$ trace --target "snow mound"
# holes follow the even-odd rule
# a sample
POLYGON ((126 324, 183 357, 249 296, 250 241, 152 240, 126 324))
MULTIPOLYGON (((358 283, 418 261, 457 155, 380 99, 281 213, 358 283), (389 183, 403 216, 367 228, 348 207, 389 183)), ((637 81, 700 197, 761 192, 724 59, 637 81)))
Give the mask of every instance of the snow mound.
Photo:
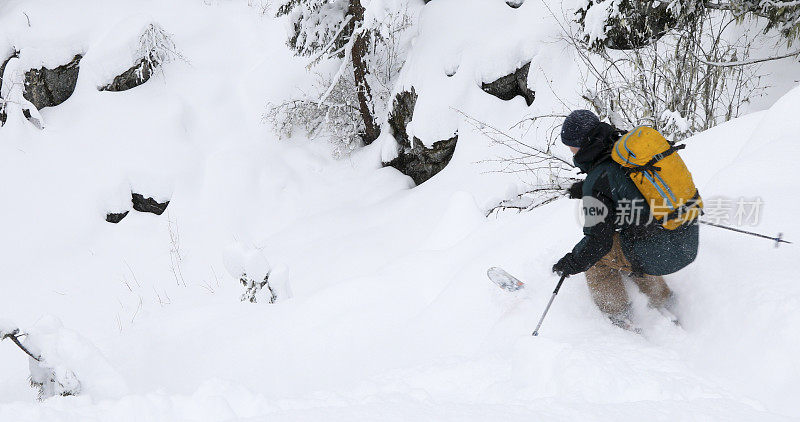
POLYGON ((123 379, 99 350, 86 339, 75 331, 65 328, 59 319, 47 314, 27 333, 25 345, 39 360, 29 358, 32 383, 40 385, 41 391, 40 396, 44 398, 60 395, 70 395, 87 394, 97 398, 120 398, 127 393, 127 387, 123 379))
POLYGON ((469 235, 479 224, 485 220, 483 213, 476 203, 474 197, 470 193, 461 191, 453 194, 450 199, 448 206, 437 225, 426 241, 427 248, 434 250, 439 250, 448 249, 458 243, 469 235))

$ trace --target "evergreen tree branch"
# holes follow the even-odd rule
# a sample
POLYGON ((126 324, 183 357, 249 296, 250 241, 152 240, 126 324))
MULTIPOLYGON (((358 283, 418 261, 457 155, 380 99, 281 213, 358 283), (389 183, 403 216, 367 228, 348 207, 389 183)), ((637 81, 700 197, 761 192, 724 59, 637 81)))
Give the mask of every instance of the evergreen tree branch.
MULTIPOLYGON (((327 53, 330 49, 336 42, 341 34, 347 27, 350 22, 353 18, 353 16, 348 15, 341 25, 339 29, 333 36, 327 45, 320 50, 310 61, 306 68, 308 71, 314 66, 321 60, 328 57, 327 53)), ((336 52, 340 52, 344 49, 340 49, 336 52)))

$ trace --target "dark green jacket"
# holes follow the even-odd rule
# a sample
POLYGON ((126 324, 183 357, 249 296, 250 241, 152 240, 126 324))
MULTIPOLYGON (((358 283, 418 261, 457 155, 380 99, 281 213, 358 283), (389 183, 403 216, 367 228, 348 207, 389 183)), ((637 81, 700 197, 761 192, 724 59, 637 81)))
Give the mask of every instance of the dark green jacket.
POLYGON ((584 237, 567 256, 569 265, 575 273, 585 271, 611 250, 615 232, 619 232, 623 253, 630 262, 634 273, 660 275, 673 273, 685 267, 696 258, 699 239, 699 229, 696 223, 684 225, 674 230, 667 230, 650 218, 650 211, 644 198, 621 166, 610 158, 610 147, 619 136, 619 132, 609 125, 602 122, 592 133, 587 143, 574 157, 575 164, 587 174, 583 187, 584 237))

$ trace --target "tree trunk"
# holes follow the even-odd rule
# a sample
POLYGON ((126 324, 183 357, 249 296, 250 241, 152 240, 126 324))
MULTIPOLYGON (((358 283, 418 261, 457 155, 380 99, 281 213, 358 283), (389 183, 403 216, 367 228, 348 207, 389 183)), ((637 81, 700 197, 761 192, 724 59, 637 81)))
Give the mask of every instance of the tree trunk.
POLYGON ((357 34, 353 33, 364 20, 364 8, 361 4, 361 0, 350 0, 348 12, 353 18, 348 24, 351 27, 349 32, 357 37, 353 43, 351 53, 355 83, 356 85, 360 113, 365 125, 365 133, 362 139, 365 145, 371 144, 380 134, 380 129, 376 122, 373 114, 371 89, 367 80, 367 76, 369 72, 365 58, 367 52, 367 34, 360 32, 357 34))

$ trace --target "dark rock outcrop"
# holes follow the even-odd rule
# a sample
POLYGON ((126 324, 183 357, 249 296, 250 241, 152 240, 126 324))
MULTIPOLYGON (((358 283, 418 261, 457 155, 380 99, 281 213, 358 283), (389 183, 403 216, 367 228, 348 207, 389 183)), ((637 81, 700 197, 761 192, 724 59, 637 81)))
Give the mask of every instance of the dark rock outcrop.
POLYGON ((521 7, 525 0, 507 0, 506 3, 509 6, 515 9, 521 7))
POLYGON ((421 184, 440 172, 448 164, 454 153, 458 138, 457 134, 451 138, 446 140, 435 142, 431 148, 426 147, 417 139, 413 148, 404 148, 395 159, 386 164, 395 168, 412 178, 417 185, 421 184))
POLYGON ((457 134, 446 140, 437 141, 428 149, 418 138, 410 139, 406 129, 408 123, 412 120, 416 101, 418 97, 413 87, 409 91, 405 91, 396 95, 388 121, 399 147, 398 157, 383 165, 390 166, 411 177, 418 186, 440 172, 449 162, 453 155, 458 138, 457 134))
POLYGON ((25 88, 23 96, 35 106, 39 110, 46 107, 56 106, 67 100, 72 94, 75 88, 77 82, 79 70, 79 65, 82 55, 75 55, 73 59, 67 64, 51 69, 46 68, 32 69, 25 73, 25 88))
POLYGON ((492 82, 482 84, 482 89, 486 92, 503 100, 510 100, 517 96, 522 96, 530 107, 535 98, 535 92, 528 87, 527 80, 530 67, 530 62, 508 75, 504 76, 492 82))
POLYGON ((129 211, 123 211, 125 212, 117 213, 107 213, 106 217, 106 221, 115 224, 119 222, 128 215, 129 211))
POLYGON ((145 198, 143 195, 136 193, 132 193, 133 208, 138 211, 143 212, 147 212, 152 213, 157 215, 161 215, 166 209, 170 201, 166 201, 162 203, 157 202, 157 201, 150 197, 145 198))
POLYGON ((142 58, 139 62, 121 74, 117 76, 107 85, 99 88, 100 91, 107 91, 116 92, 128 90, 147 82, 154 72, 156 67, 153 61, 148 58, 142 58))
POLYGON ((410 91, 404 91, 396 95, 393 104, 393 108, 388 118, 388 122, 393 132, 396 141, 402 146, 409 146, 410 148, 411 143, 406 130, 406 126, 412 119, 415 106, 418 96, 412 86, 410 91))
MULTIPOLYGON (((133 209, 140 212, 146 212, 161 215, 166 209, 170 201, 166 201, 161 203, 150 197, 145 197, 144 195, 136 193, 131 193, 133 209)), ((107 213, 106 217, 106 221, 112 223, 118 223, 128 215, 130 211, 127 210, 123 212, 113 213, 107 213)))

